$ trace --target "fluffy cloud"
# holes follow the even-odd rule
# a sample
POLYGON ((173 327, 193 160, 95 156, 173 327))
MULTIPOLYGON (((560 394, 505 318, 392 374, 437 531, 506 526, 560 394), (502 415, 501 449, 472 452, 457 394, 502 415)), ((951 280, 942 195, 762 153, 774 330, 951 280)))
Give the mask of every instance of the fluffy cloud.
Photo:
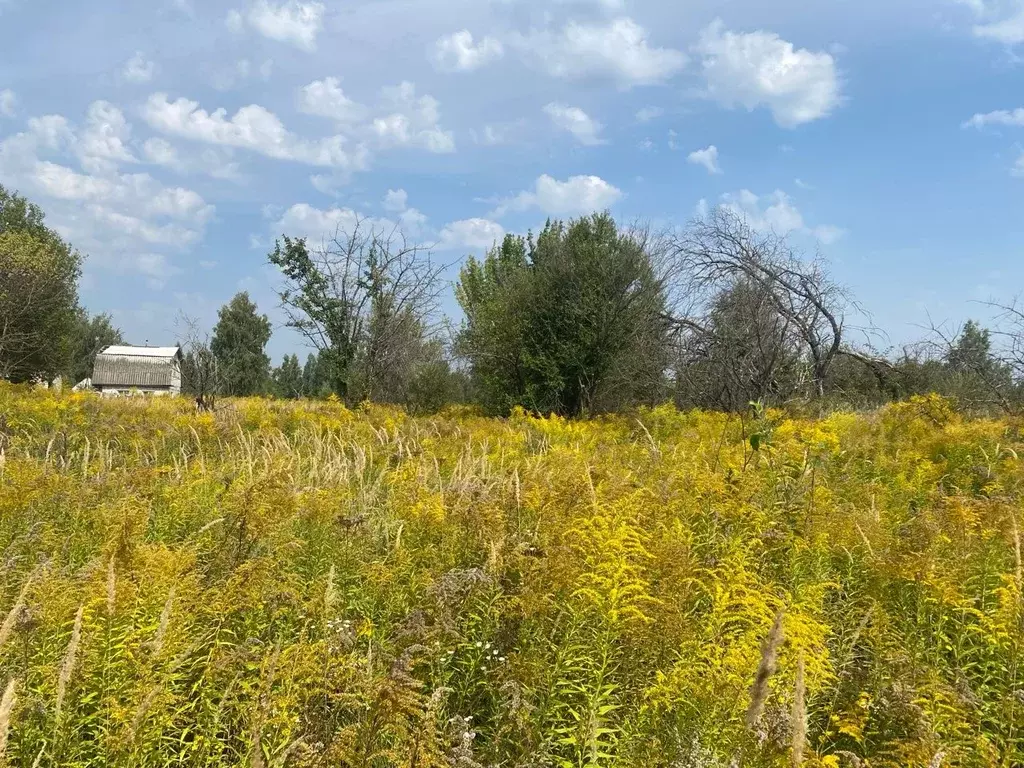
POLYGON ((406 210, 408 206, 408 195, 404 189, 393 190, 389 189, 386 193, 383 202, 383 209, 394 212, 400 212, 406 210))
POLYGON ((121 77, 124 81, 137 84, 147 83, 152 80, 156 72, 156 64, 146 59, 143 53, 140 51, 135 53, 124 66, 121 72, 121 77))
POLYGON ((594 120, 579 108, 556 103, 550 103, 544 107, 544 111, 556 126, 572 134, 583 145, 591 146, 605 143, 599 135, 603 127, 601 123, 594 120))
POLYGON ((82 251, 90 254, 90 265, 120 270, 132 269, 152 279, 165 278, 174 272, 163 251, 181 251, 201 240, 215 210, 195 191, 180 187, 166 186, 146 173, 123 173, 120 165, 138 162, 126 146, 132 130, 121 111, 110 103, 99 101, 90 105, 83 125, 78 129, 62 116, 51 115, 29 119, 27 130, 0 141, 0 176, 43 204, 53 225, 82 251))
POLYGON ((87 113, 86 130, 78 137, 77 150, 83 168, 91 172, 100 173, 109 172, 121 164, 136 161, 126 145, 132 132, 121 110, 108 102, 98 100, 90 106, 87 113))
POLYGON ((570 22, 560 31, 538 31, 516 40, 527 55, 535 57, 552 76, 569 79, 599 77, 611 79, 623 87, 656 84, 671 78, 685 66, 688 58, 682 52, 669 48, 652 47, 648 42, 646 30, 627 16, 606 22, 590 23, 570 22))
POLYGON ((707 147, 692 152, 687 156, 687 161, 692 164, 699 165, 705 168, 709 174, 721 174, 722 171, 718 164, 718 149, 714 144, 707 147))
POLYGON ((744 189, 737 193, 723 195, 721 205, 742 218, 754 229, 766 232, 770 231, 780 235, 785 235, 794 231, 803 230, 805 226, 803 216, 786 193, 781 190, 777 190, 763 199, 749 190, 744 189))
POLYGON ((239 165, 231 160, 231 149, 206 148, 197 156, 193 153, 184 156, 168 141, 159 137, 151 137, 144 142, 142 152, 144 162, 173 170, 179 173, 200 173, 218 179, 237 181, 241 178, 239 165))
POLYGON ((442 71, 455 72, 467 72, 472 71, 502 57, 504 53, 504 46, 497 38, 485 37, 475 44, 472 33, 465 29, 440 38, 435 44, 432 55, 435 67, 442 71))
POLYGON ((431 95, 417 96, 415 86, 409 82, 404 82, 397 86, 382 89, 383 101, 391 113, 373 120, 372 129, 382 147, 419 147, 435 153, 448 153, 456 150, 452 132, 441 129, 439 103, 431 95))
POLYGON ((351 100, 344 94, 338 78, 329 77, 322 80, 314 81, 300 89, 298 100, 298 107, 301 112, 308 114, 329 118, 341 123, 351 123, 364 119, 367 111, 365 107, 351 100))
POLYGON ((9 89, 0 90, 0 117, 13 117, 15 113, 15 107, 17 100, 14 92, 9 89))
POLYGON ((235 10, 228 15, 228 26, 238 32, 247 24, 260 34, 269 39, 290 44, 307 51, 314 51, 316 47, 316 39, 323 26, 325 7, 322 2, 301 2, 301 0, 290 0, 280 3, 275 3, 268 0, 255 0, 245 12, 235 10))
POLYGON ((394 227, 395 223, 387 219, 367 217, 350 208, 333 207, 328 209, 320 209, 305 203, 291 205, 281 216, 274 219, 271 225, 271 235, 286 233, 290 236, 307 238, 311 246, 317 245, 334 236, 337 231, 351 233, 356 226, 389 230, 394 227))
POLYGON ((198 103, 184 98, 171 102, 166 94, 158 93, 150 97, 142 112, 143 117, 150 126, 166 134, 212 144, 246 149, 275 159, 289 160, 315 166, 338 168, 347 171, 361 170, 367 166, 369 155, 365 147, 360 145, 352 147, 346 137, 339 135, 313 140, 303 139, 287 130, 275 114, 258 105, 251 105, 241 108, 230 119, 223 108, 209 113, 199 107, 198 103))
POLYGON ((571 177, 563 182, 545 174, 537 179, 533 189, 524 191, 513 197, 503 201, 491 215, 495 217, 499 217, 510 211, 521 211, 536 208, 549 215, 556 216, 568 216, 590 213, 608 208, 623 197, 622 191, 599 177, 580 175, 571 177))
MULTIPOLYGON (((726 194, 721 197, 720 207, 730 211, 743 219, 751 228, 763 232, 771 232, 782 237, 795 232, 814 237, 826 245, 832 244, 845 235, 845 230, 832 225, 821 225, 813 228, 806 225, 804 218, 790 197, 783 190, 777 190, 769 195, 759 196, 746 189, 734 194, 726 194)), ((698 210, 706 210, 707 204, 702 200, 698 210)))
POLYGON ((496 222, 482 218, 473 218, 449 223, 443 228, 436 248, 444 250, 466 249, 480 251, 487 249, 504 238, 505 232, 504 228, 496 222))
POLYGON ((968 6, 974 13, 978 21, 973 28, 974 36, 992 40, 1008 45, 1014 45, 1024 42, 1024 0, 960 0, 961 4, 968 6))
POLYGON ((987 113, 978 113, 964 123, 964 127, 982 128, 989 125, 993 125, 1019 127, 1024 127, 1024 108, 1018 108, 1014 110, 999 110, 987 113))
POLYGON ((795 48, 793 44, 770 32, 737 33, 725 30, 722 21, 716 21, 703 30, 695 49, 701 58, 701 65, 708 95, 727 107, 741 106, 751 110, 761 106, 770 109, 776 122, 781 126, 790 128, 827 116, 841 103, 840 84, 834 59, 830 54, 795 48))

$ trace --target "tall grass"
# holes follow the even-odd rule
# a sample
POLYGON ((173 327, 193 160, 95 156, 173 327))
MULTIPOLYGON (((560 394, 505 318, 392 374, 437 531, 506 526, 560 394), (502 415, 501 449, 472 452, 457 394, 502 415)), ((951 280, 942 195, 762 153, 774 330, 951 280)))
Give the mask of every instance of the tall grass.
POLYGON ((5 449, 0 474, 0 682, 0 766, 315 766, 441 768, 804 766, 1014 766, 1024 764, 1024 636, 1019 523, 1024 484, 1020 422, 961 419, 942 398, 921 398, 870 413, 801 421, 770 411, 749 419, 661 408, 579 424, 518 414, 496 421, 459 409, 426 419, 371 405, 352 412, 335 403, 232 401, 215 414, 197 414, 183 401, 104 400, 73 393, 32 392, 0 384, 5 449))

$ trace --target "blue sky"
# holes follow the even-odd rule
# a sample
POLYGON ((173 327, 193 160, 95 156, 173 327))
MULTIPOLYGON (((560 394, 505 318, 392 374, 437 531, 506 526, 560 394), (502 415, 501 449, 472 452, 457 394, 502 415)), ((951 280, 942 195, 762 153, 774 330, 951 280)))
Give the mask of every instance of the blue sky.
MULTIPOLYGON (((774 0, 690 0, 470 0, 149 0, 0 0, 0 182, 43 205, 51 223, 88 256, 81 297, 91 311, 110 311, 132 342, 170 342, 180 309, 212 325, 218 307, 243 288, 276 320, 273 275, 265 254, 280 233, 317 238, 362 216, 397 223, 448 263, 482 251, 504 232, 537 229, 547 216, 572 216, 607 207, 624 220, 643 217, 659 225, 682 226, 703 207, 723 204, 743 213, 753 225, 788 234, 806 252, 819 250, 893 344, 916 338, 929 318, 952 323, 986 314, 977 299, 1011 300, 1024 286, 1024 0, 774 0)), ((281 329, 271 344, 274 355, 303 350, 295 337, 281 329)))

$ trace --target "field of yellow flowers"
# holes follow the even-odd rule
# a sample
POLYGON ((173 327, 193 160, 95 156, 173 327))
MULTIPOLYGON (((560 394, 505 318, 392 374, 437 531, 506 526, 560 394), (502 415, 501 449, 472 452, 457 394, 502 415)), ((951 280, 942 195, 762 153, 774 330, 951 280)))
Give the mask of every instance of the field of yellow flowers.
POLYGON ((0 763, 19 766, 275 766, 428 767, 1024 766, 1024 623, 1020 525, 1024 524, 1024 438, 1016 422, 962 419, 939 397, 917 399, 870 414, 797 421, 771 411, 743 418, 662 408, 589 422, 534 418, 487 419, 462 410, 424 419, 373 406, 352 410, 331 402, 228 401, 216 414, 197 414, 186 400, 104 400, 88 395, 31 391, 0 384, 0 763))

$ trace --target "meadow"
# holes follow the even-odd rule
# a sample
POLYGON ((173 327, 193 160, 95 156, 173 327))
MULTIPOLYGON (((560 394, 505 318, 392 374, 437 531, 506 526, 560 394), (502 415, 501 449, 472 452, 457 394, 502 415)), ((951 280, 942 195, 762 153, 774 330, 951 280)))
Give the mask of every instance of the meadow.
POLYGON ((349 410, 336 402, 229 400, 214 414, 200 413, 186 400, 109 399, 0 385, 0 761, 12 766, 223 766, 479 767, 1016 766, 1024 764, 1024 616, 1021 545, 1024 439, 1017 421, 963 418, 939 396, 918 398, 873 412, 800 419, 769 410, 744 417, 661 408, 590 421, 538 418, 519 412, 502 421, 458 409, 419 419, 378 405, 349 410))

